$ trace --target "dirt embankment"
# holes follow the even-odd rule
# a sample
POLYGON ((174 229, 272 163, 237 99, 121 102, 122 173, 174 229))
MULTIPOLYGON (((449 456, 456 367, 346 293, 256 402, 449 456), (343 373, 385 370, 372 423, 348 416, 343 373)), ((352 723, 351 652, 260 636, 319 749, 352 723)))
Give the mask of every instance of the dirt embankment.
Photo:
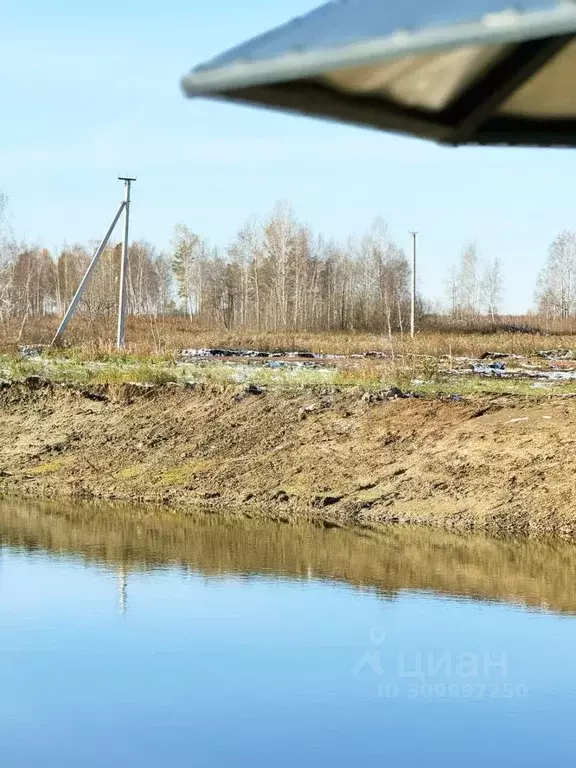
POLYGON ((92 497, 158 503, 183 509, 212 509, 284 519, 301 516, 337 524, 397 522, 516 533, 576 535, 576 496, 573 484, 576 465, 576 400, 564 399, 481 398, 465 402, 410 400, 367 402, 356 392, 334 394, 222 392, 205 389, 122 387, 85 392, 33 381, 4 387, 0 392, 0 491, 27 495, 92 497))

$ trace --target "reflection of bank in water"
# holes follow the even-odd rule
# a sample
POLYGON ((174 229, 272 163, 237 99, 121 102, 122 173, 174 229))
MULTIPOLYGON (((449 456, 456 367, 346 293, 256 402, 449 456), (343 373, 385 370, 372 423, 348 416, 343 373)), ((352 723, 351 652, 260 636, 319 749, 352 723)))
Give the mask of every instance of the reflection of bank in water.
POLYGON ((516 540, 450 534, 435 530, 393 526, 381 529, 327 529, 309 524, 286 524, 213 515, 186 516, 166 512, 102 506, 0 501, 0 543, 30 551, 45 550, 82 557, 89 562, 105 564, 115 569, 118 611, 128 611, 128 578, 131 572, 153 571, 170 566, 217 578, 236 574, 239 578, 257 575, 298 579, 333 580, 376 591, 383 599, 395 599, 401 590, 424 590, 463 597, 519 603, 562 612, 576 613, 576 545, 560 541, 516 540))

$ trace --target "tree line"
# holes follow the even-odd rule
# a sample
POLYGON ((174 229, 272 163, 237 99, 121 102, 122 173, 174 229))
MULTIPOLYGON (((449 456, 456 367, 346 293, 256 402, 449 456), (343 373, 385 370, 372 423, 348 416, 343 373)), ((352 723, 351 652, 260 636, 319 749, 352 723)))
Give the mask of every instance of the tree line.
MULTIPOLYGON (((391 236, 385 221, 377 218, 363 235, 343 242, 315 234, 307 224, 297 219, 288 203, 279 203, 267 216, 250 218, 226 247, 217 248, 186 224, 177 224, 169 249, 161 252, 145 241, 131 243, 128 260, 128 308, 132 315, 160 316, 179 312, 206 326, 270 331, 302 331, 359 330, 391 333, 405 328, 409 322, 411 269, 408 257, 391 236)), ((17 242, 9 233, 5 220, 6 198, 0 194, 0 324, 14 318, 61 316, 71 300, 94 250, 94 244, 65 246, 58 253, 17 242)), ((447 277, 444 311, 458 322, 489 316, 493 321, 500 313, 505 288, 499 258, 483 262, 474 243, 466 243, 447 277)), ((538 311, 549 320, 569 318, 576 313, 576 232, 564 231, 553 241, 539 278, 535 296, 538 311)), ((117 243, 106 248, 78 311, 87 319, 114 315, 116 311, 121 245, 117 243)), ((419 300, 419 312, 432 310, 419 300)))
MULTIPOLYGON (((403 328, 409 315, 409 263, 402 249, 392 240, 385 222, 377 219, 362 237, 342 243, 314 234, 310 227, 297 219, 288 203, 279 203, 267 217, 252 217, 224 249, 217 249, 187 225, 177 224, 169 252, 159 252, 147 242, 132 242, 128 256, 128 311, 134 315, 161 315, 179 312, 204 325, 272 331, 356 329, 396 331, 403 328)), ((59 253, 51 254, 46 249, 22 245, 8 238, 0 244, 0 323, 14 317, 33 317, 62 314, 69 303, 90 260, 92 250, 85 245, 65 246, 59 253)), ((78 310, 85 317, 108 316, 116 311, 121 245, 106 247, 78 310)))

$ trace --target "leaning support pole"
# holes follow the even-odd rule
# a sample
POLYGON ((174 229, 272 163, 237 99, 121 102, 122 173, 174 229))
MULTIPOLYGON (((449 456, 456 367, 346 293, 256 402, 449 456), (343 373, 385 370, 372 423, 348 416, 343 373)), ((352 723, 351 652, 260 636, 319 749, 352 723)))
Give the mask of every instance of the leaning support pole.
POLYGON ((65 314, 52 341, 52 345, 57 344, 65 331, 74 313, 95 268, 107 244, 126 205, 124 200, 120 206, 104 238, 95 253, 65 314))
POLYGON ((132 177, 118 177, 125 182, 124 217, 124 235, 122 247, 120 274, 119 301, 117 333, 117 349, 120 350, 124 348, 125 329, 127 306, 127 281, 128 259, 129 237, 129 224, 130 204, 131 182, 136 180, 132 177))

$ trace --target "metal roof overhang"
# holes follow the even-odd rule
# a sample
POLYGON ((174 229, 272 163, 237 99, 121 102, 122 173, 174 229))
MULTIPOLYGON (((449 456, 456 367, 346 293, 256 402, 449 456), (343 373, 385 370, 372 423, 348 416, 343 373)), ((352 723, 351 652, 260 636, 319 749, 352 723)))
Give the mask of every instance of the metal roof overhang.
POLYGON ((349 0, 331 3, 236 48, 199 67, 183 78, 182 84, 187 96, 202 96, 264 106, 392 131, 454 145, 471 144, 537 146, 576 146, 576 3, 571 0, 527 0, 511 8, 505 0, 468 0, 456 3, 449 0, 349 0))

